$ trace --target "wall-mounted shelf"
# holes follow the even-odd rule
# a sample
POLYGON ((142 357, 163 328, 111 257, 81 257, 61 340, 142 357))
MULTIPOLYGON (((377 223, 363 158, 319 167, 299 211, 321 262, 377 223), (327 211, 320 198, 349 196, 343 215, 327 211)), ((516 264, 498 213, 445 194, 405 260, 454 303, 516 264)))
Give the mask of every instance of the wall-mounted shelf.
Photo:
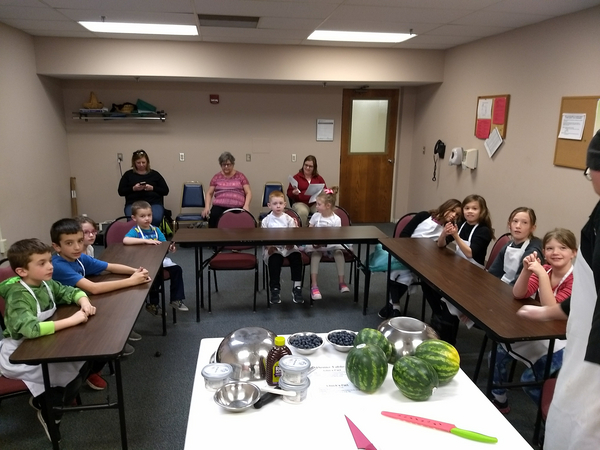
POLYGON ((165 122, 167 114, 163 111, 157 111, 155 112, 133 113, 103 112, 73 112, 72 115, 73 120, 82 120, 86 121, 93 120, 106 120, 104 121, 112 120, 116 121, 131 120, 160 120, 161 122, 165 122))

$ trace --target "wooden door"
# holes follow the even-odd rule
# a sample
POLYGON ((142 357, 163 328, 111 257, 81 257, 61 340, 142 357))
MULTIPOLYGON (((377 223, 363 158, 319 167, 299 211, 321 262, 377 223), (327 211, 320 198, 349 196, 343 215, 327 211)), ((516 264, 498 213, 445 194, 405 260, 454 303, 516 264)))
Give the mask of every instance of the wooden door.
MULTIPOLYGON (((399 90, 355 90, 345 89, 343 93, 342 127, 341 132, 340 189, 338 204, 347 210, 353 223, 378 222, 389 222, 391 215, 392 192, 398 112, 399 90), (368 124, 384 121, 381 125, 382 136, 371 140, 374 146, 370 146, 371 139, 363 139, 353 131, 353 113, 357 117, 361 104, 366 106, 373 103, 380 112, 379 119, 365 116, 370 110, 359 112, 368 124), (357 145, 352 144, 354 138, 357 145), (383 108, 387 109, 384 116, 383 108), (360 146, 358 141, 364 141, 360 146)), ((361 124, 355 119, 355 123, 361 124)))

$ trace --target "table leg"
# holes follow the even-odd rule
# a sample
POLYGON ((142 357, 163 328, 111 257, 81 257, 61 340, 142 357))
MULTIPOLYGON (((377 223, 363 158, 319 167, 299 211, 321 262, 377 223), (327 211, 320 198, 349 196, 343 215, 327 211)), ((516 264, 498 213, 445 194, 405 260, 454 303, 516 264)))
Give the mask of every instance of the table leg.
POLYGON ((497 343, 491 338, 491 354, 489 363, 488 378, 486 390, 486 396, 491 399, 492 395, 493 379, 495 369, 495 365, 497 357, 497 343))
POLYGON ((124 401, 123 389, 121 373, 120 359, 115 359, 115 370, 117 390, 118 403, 119 417, 121 436, 121 444, 123 450, 127 450, 128 446, 127 441, 127 437, 125 416, 124 401))
POLYGON ((167 336, 166 319, 166 303, 165 298, 166 296, 165 291, 165 287, 163 270, 162 266, 159 268, 157 276, 160 278, 159 282, 161 286, 161 296, 162 314, 162 318, 163 336, 167 336))
POLYGON ((54 411, 53 406, 49 400, 50 395, 47 395, 51 388, 48 366, 48 363, 42 363, 42 371, 46 396, 45 406, 48 420, 46 422, 51 439, 53 450, 59 450, 59 443, 57 433, 58 432, 54 417, 54 411))
POLYGON ((195 274, 196 296, 196 318, 197 322, 200 322, 200 295, 199 274, 199 258, 198 251, 202 252, 202 248, 194 245, 195 265, 195 274))
MULTIPOLYGON (((363 315, 366 315, 367 311, 369 297, 370 283, 371 273, 368 259, 370 252, 370 244, 367 244, 366 253, 366 259, 363 271, 365 275, 364 297, 363 308, 363 315)), ((358 271, 357 273, 357 281, 358 279, 358 271)))
MULTIPOLYGON (((201 246, 199 249, 199 260, 200 264, 199 268, 200 290, 200 298, 201 308, 204 308, 204 282, 203 273, 204 269, 203 254, 203 249, 201 246)), ((199 308, 198 311, 198 317, 197 321, 199 321, 199 308)))
POLYGON ((548 379, 550 375, 550 371, 553 357, 555 340, 551 339, 549 342, 549 346, 548 350, 546 363, 544 371, 544 375, 542 384, 540 388, 540 397, 534 430, 533 442, 535 443, 539 442, 539 437, 541 429, 542 414, 541 407, 541 402, 542 397, 541 392, 543 389, 544 381, 548 379))

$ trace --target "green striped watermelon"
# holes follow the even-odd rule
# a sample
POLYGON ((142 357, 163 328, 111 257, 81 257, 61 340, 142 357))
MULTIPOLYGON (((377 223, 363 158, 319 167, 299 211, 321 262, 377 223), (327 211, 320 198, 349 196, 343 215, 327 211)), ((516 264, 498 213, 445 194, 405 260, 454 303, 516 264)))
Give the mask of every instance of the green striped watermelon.
POLYGON ((393 380, 396 385, 403 395, 410 399, 418 401, 427 400, 438 386, 438 377, 436 371, 429 363, 414 356, 405 356, 394 363, 392 374, 393 380))
POLYGON ((354 340, 354 346, 364 343, 369 344, 374 344, 381 348, 385 354, 387 359, 389 363, 393 363, 392 359, 395 355, 393 346, 383 334, 378 330, 370 328, 364 328, 359 331, 354 340))
POLYGON ((386 356, 382 350, 376 345, 362 343, 351 349, 347 356, 345 366, 348 379, 360 390, 367 393, 373 393, 384 383, 388 370, 388 365, 386 356))
POLYGON ((438 374, 440 385, 447 384, 457 373, 460 367, 460 359, 459 354, 455 347, 443 340, 432 339, 423 342, 416 348, 414 356, 426 361, 432 365, 438 374))

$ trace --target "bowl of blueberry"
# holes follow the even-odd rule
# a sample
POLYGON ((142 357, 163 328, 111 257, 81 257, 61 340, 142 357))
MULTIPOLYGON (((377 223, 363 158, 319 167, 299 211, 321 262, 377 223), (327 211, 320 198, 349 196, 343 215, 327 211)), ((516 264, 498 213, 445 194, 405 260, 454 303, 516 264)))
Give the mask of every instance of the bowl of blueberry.
POLYGON ((327 341, 337 350, 341 352, 349 352, 353 345, 356 332, 349 330, 334 330, 329 332, 326 337, 327 341))
POLYGON ((316 334, 312 332, 300 332, 291 335, 288 339, 288 345, 292 347, 292 350, 300 354, 304 355, 308 355, 314 353, 318 349, 322 347, 324 343, 322 338, 316 334))

